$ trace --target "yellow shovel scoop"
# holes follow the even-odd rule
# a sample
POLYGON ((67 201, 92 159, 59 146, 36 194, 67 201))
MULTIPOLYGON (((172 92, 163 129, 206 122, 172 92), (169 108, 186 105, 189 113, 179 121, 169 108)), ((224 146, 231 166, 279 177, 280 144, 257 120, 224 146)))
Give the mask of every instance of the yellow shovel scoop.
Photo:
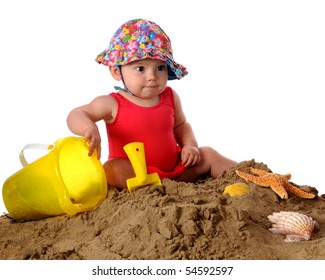
POLYGON ((133 142, 128 144, 123 147, 130 161, 135 173, 136 177, 127 179, 126 183, 130 192, 137 188, 142 186, 155 185, 161 185, 161 181, 157 172, 149 174, 147 172, 145 155, 144 144, 141 142, 133 142))

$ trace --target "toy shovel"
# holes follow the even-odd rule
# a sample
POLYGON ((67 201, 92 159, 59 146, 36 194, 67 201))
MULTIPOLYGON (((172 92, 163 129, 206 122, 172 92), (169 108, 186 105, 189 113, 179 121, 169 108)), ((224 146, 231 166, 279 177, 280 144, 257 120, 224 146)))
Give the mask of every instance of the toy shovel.
POLYGON ((137 188, 142 186, 153 185, 161 185, 161 181, 157 172, 149 174, 147 172, 145 155, 144 144, 141 142, 133 142, 128 144, 123 147, 130 161, 135 173, 136 177, 127 179, 126 183, 130 192, 137 188))

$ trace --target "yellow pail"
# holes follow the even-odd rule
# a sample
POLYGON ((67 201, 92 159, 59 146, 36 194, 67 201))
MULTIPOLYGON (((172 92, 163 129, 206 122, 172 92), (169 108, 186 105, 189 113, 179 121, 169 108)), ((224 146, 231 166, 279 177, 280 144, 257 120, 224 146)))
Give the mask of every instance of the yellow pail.
POLYGON ((83 138, 71 136, 57 140, 54 144, 45 146, 49 152, 46 155, 29 164, 26 161, 23 153, 26 148, 40 148, 42 145, 34 144, 27 145, 22 151, 20 155, 20 159, 24 167, 5 181, 2 192, 4 203, 11 217, 18 220, 35 220, 51 216, 66 214, 73 215, 80 212, 88 211, 106 198, 107 192, 107 186, 105 173, 102 164, 97 158, 96 152, 89 158, 88 153, 89 147, 83 138))

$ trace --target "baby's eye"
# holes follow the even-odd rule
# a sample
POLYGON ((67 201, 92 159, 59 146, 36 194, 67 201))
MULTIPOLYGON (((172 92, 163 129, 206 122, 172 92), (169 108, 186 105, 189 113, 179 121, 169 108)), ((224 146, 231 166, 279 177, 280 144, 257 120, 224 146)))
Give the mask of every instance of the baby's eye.
POLYGON ((144 71, 144 67, 143 66, 139 66, 135 69, 140 72, 144 71))
POLYGON ((158 68, 158 71, 163 71, 167 68, 166 67, 165 65, 162 65, 158 66, 157 70, 158 68))

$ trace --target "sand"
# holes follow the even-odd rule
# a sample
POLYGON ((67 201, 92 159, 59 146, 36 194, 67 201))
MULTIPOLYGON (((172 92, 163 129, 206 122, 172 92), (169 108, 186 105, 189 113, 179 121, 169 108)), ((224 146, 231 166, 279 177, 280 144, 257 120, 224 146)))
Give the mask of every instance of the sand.
MULTIPOLYGON (((155 259, 170 260, 215 260, 316 260, 325 259, 325 199, 320 195, 313 199, 303 199, 290 195, 288 200, 282 200, 269 188, 265 188, 249 183, 249 192, 245 195, 238 197, 223 196, 222 192, 227 185, 243 180, 236 175, 235 170, 240 169, 244 171, 250 166, 270 171, 267 165, 250 160, 244 162, 215 179, 209 178, 193 183, 186 183, 165 179, 162 186, 152 186, 139 189, 131 193, 110 189, 106 200, 90 211, 72 216, 67 215, 26 222, 16 221, 5 215, 0 216, 0 259, 21 260, 29 259, 110 260, 151 260, 155 259), (272 225, 266 216, 278 211, 293 211, 303 213, 314 218, 320 225, 320 230, 313 234, 311 240, 295 243, 286 243, 283 236, 272 233, 267 229, 272 225)), ((317 193, 317 189, 310 186, 301 186, 304 190, 317 193)), ((300 182, 293 182, 298 186, 300 182)))

